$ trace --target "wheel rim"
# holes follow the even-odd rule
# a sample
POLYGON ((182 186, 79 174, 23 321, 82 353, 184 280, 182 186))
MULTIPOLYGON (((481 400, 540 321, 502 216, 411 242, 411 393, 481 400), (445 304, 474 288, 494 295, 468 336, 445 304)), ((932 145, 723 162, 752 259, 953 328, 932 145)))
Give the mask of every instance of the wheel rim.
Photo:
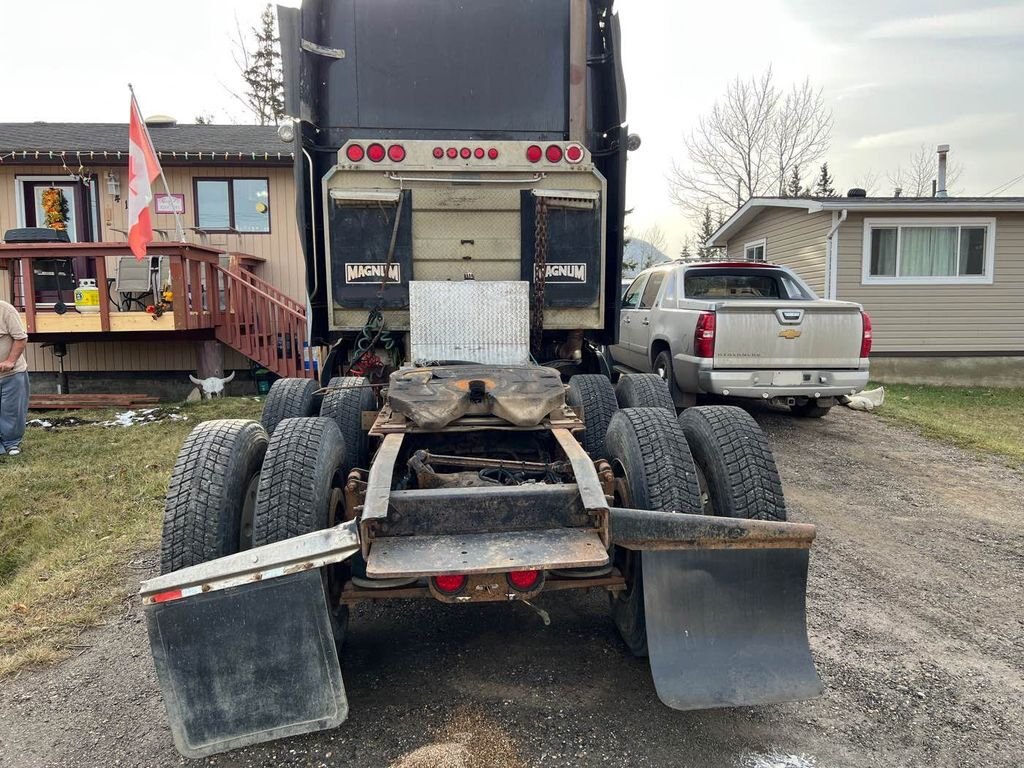
POLYGON ((244 493, 239 533, 239 550, 243 551, 252 548, 253 540, 253 523, 259 477, 258 472, 250 480, 244 493))

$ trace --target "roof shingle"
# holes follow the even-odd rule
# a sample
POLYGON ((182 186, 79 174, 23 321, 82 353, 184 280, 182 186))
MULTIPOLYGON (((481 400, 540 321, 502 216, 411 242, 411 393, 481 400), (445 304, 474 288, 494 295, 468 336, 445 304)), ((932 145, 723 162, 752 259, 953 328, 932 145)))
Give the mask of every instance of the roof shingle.
MULTIPOLYGON (((149 129, 155 149, 161 153, 226 153, 251 157, 255 155, 291 161, 292 147, 280 141, 273 126, 236 125, 189 125, 151 125, 149 129)), ((79 152, 128 152, 128 123, 59 123, 33 122, 29 123, 0 123, 0 156, 14 152, 63 152, 73 154, 79 152)))

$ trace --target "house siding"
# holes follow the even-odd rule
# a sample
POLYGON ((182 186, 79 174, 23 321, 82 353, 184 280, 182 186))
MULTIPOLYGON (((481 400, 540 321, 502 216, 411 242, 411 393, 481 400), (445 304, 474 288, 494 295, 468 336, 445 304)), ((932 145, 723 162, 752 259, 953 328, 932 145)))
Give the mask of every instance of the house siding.
POLYGON ((730 260, 744 260, 744 244, 764 238, 766 242, 766 260, 792 269, 820 295, 824 296, 826 284, 826 238, 831 225, 831 215, 826 213, 809 213, 804 209, 775 208, 765 210, 752 221, 729 239, 727 253, 730 260))
POLYGON ((993 353, 1024 354, 1024 213, 889 214, 873 212, 869 214, 851 213, 839 229, 837 299, 860 302, 872 317, 874 338, 873 351, 881 353, 956 353, 960 354, 993 353), (862 285, 864 219, 903 218, 908 216, 919 218, 952 217, 961 218, 983 217, 996 219, 994 279, 993 284, 935 285, 862 285))
MULTIPOLYGON (((210 235, 210 246, 263 258, 264 262, 255 268, 255 274, 299 301, 305 301, 305 269, 296 221, 294 179, 291 165, 265 166, 239 165, 205 166, 164 166, 170 193, 185 194, 185 211, 181 220, 185 227, 195 226, 195 198, 193 180, 197 178, 268 178, 271 230, 270 234, 210 235)), ((196 370, 195 343, 188 341, 132 342, 115 338, 111 341, 74 343, 64 361, 66 371, 192 371, 196 370)), ((127 166, 86 164, 97 179, 97 207, 100 224, 99 239, 108 242, 124 242, 125 236, 113 229, 127 230, 127 166), (122 198, 119 204, 115 202, 106 189, 106 173, 113 170, 120 178, 122 198)), ((62 167, 49 165, 0 165, 0 233, 18 226, 16 177, 52 175, 56 178, 68 178, 62 167)), ((30 370, 40 372, 57 371, 57 361, 50 349, 31 343, 26 353, 30 370)), ((173 231, 175 226, 174 215, 157 213, 152 209, 153 227, 173 231)), ((227 348, 224 361, 227 368, 247 368, 248 359, 227 348)), ((9 276, 0 268, 0 296, 9 297, 9 276)), ((108 276, 116 275, 116 259, 110 258, 107 265, 108 276)), ((186 231, 186 239, 199 243, 198 234, 186 231)), ((154 191, 164 191, 159 181, 154 191)))

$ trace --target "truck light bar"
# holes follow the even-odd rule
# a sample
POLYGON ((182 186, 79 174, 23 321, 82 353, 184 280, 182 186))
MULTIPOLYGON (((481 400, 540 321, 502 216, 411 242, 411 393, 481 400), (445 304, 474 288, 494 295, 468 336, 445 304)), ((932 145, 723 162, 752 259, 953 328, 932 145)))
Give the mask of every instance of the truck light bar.
POLYGON ((487 170, 532 169, 590 170, 590 156, 585 147, 577 142, 555 142, 544 144, 514 141, 498 141, 483 143, 473 141, 439 144, 433 141, 405 140, 398 141, 355 139, 346 143, 338 153, 339 166, 348 170, 369 170, 377 166, 430 170, 453 169, 487 170))

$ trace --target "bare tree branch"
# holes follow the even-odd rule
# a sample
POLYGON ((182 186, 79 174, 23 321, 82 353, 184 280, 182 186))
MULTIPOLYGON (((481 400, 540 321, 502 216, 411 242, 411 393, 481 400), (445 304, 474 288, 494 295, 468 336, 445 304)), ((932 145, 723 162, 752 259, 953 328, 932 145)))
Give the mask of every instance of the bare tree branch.
POLYGON ((807 81, 784 94, 775 86, 773 73, 770 67, 763 75, 747 80, 737 78, 729 84, 724 95, 684 139, 688 163, 672 162, 668 175, 671 200, 692 213, 701 214, 707 206, 720 215, 735 208, 738 201, 754 196, 784 194, 786 180, 795 167, 810 165, 823 156, 829 145, 832 126, 832 114, 825 108, 822 92, 807 81))
MULTIPOLYGON (((901 188, 903 196, 912 197, 931 197, 931 183, 937 176, 937 155, 930 150, 926 145, 922 144, 917 152, 910 157, 906 165, 901 165, 887 176, 890 183, 894 188, 901 188)), ((947 191, 953 190, 963 171, 962 165, 955 161, 947 163, 946 182, 947 191)))

